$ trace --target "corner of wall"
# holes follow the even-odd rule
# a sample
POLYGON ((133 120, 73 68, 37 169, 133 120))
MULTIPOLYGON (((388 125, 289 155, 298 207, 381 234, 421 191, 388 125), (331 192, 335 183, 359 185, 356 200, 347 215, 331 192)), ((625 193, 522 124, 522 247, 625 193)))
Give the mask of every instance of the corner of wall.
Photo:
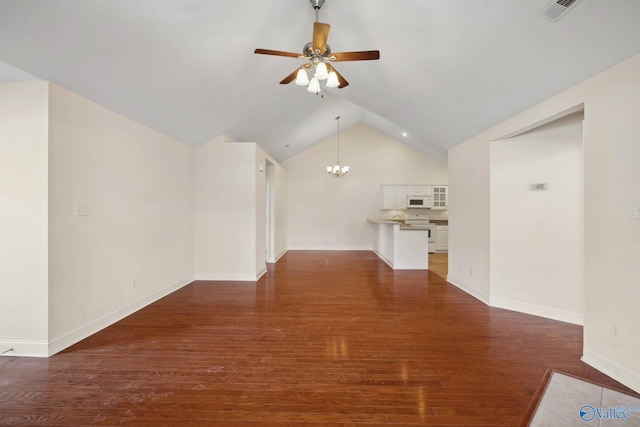
POLYGON ((640 376, 635 372, 620 365, 614 361, 607 358, 591 350, 585 348, 583 351, 582 361, 619 382, 640 393, 640 376))

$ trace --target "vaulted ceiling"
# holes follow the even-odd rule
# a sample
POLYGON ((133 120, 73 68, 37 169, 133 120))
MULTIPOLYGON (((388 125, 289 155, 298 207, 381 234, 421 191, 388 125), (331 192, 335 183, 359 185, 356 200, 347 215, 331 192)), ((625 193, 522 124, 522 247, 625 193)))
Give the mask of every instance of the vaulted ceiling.
POLYGON ((351 84, 343 89, 325 89, 319 97, 294 84, 282 85, 277 83, 303 63, 300 59, 253 54, 255 47, 300 53, 304 44, 310 41, 315 12, 307 0, 0 0, 0 80, 46 79, 193 147, 224 134, 236 141, 256 141, 280 162, 336 133, 335 116, 340 115, 342 129, 361 120, 440 159, 446 160, 446 150, 514 115, 640 52, 640 0, 581 0, 564 16, 554 23, 542 14, 551 3, 547 0, 327 0, 319 13, 319 20, 332 25, 328 41, 333 51, 380 50, 381 60, 335 63, 339 71, 351 84))

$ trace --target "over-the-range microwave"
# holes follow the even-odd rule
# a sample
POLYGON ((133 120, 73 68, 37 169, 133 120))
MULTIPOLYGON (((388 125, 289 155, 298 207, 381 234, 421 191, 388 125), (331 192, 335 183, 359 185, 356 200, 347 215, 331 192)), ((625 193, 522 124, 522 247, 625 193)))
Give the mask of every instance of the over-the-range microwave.
POLYGON ((433 206, 432 200, 432 196, 407 196, 407 208, 409 209, 418 208, 422 208, 431 209, 433 206))

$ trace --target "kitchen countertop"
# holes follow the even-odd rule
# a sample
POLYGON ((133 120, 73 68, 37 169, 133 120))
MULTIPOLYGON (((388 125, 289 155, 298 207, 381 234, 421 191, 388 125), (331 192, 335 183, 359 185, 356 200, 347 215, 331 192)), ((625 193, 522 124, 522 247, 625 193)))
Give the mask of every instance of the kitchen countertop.
MULTIPOLYGON (((425 230, 425 228, 421 226, 415 226, 409 225, 405 223, 404 219, 398 219, 394 220, 382 218, 368 218, 367 221, 378 224, 387 224, 391 225, 398 224, 400 225, 400 229, 405 230, 425 230)), ((438 225, 448 225, 448 220, 432 220, 428 223, 438 225)))

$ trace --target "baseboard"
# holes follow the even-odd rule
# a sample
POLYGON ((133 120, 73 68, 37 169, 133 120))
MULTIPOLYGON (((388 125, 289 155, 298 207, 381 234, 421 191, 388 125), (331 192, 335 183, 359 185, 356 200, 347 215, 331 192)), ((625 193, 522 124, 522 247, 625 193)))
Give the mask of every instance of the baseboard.
POLYGON ((489 305, 493 307, 501 308, 554 320, 560 321, 582 326, 584 325, 584 314, 572 312, 556 308, 534 304, 497 297, 491 296, 489 300, 489 305))
POLYGON ((394 268, 392 263, 387 259, 383 256, 377 251, 374 249, 373 251, 377 257, 381 259, 384 262, 390 267, 393 269, 394 268))
POLYGON ((394 264, 393 269, 396 270, 422 270, 427 271, 428 267, 423 264, 422 265, 416 264, 404 264, 400 263, 398 264, 394 264))
POLYGON ((48 353, 49 343, 45 341, 0 341, 0 356, 4 356, 35 357, 48 357, 48 353))
POLYGON ((274 260, 270 261, 267 262, 271 264, 277 263, 280 259, 282 257, 287 253, 287 248, 280 253, 280 254, 276 256, 274 260))
POLYGON ((475 298, 479 300, 489 306, 489 296, 479 291, 464 284, 463 282, 448 274, 447 277, 447 281, 475 298))
POLYGON ((48 353, 44 356, 51 356, 63 350, 124 318, 179 289, 189 284, 193 280, 186 280, 175 284, 121 309, 111 314, 94 321, 87 325, 61 337, 55 339, 49 342, 48 347, 48 353))
POLYGON ((372 245, 362 246, 321 246, 313 245, 311 246, 297 246, 289 247, 289 250, 298 250, 321 251, 369 251, 373 250, 372 245))
POLYGON ((226 281, 249 282, 255 282, 260 276, 246 273, 202 273, 197 275, 195 280, 200 281, 226 281))
POLYGON ((581 360, 601 372, 639 393, 640 393, 640 375, 598 354, 587 349, 584 349, 581 360))

